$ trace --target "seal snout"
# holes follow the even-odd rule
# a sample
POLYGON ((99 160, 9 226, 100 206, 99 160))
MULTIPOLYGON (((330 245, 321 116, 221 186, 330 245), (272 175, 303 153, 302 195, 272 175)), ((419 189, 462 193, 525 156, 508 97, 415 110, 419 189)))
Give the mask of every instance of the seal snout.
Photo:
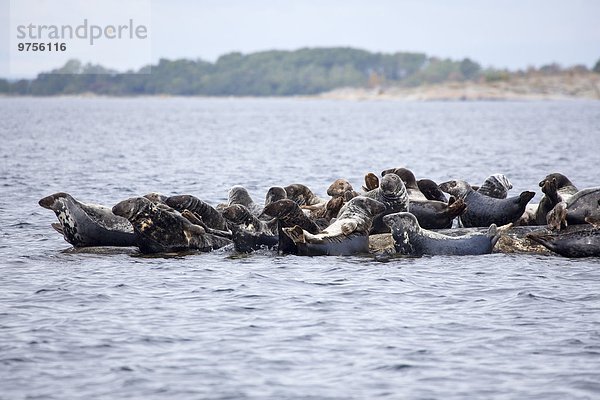
POLYGON ((69 195, 63 192, 59 192, 45 197, 39 200, 38 204, 42 207, 48 209, 52 209, 57 199, 61 198, 66 197, 69 195))
POLYGON ((51 209, 53 204, 54 204, 55 199, 54 195, 52 195, 43 198, 39 200, 38 204, 42 207, 47 209, 51 209))

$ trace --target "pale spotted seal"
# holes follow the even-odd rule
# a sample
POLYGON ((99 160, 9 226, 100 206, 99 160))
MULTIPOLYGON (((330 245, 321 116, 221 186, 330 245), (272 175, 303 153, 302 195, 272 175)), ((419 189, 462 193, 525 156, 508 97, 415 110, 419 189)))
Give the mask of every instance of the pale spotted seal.
POLYGON ((76 247, 103 246, 135 246, 135 237, 133 228, 130 222, 126 219, 116 215, 107 207, 99 205, 81 203, 67 193, 60 192, 43 198, 39 201, 39 205, 53 211, 59 220, 59 224, 52 224, 53 228, 63 235, 66 241, 76 247))

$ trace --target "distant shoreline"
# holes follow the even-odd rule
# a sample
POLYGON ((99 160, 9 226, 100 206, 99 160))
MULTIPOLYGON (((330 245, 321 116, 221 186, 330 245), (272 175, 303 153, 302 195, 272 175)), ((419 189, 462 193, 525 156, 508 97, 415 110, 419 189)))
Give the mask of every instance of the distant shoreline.
POLYGON ((600 73, 569 74, 563 73, 558 75, 509 77, 508 79, 489 82, 478 82, 468 81, 421 85, 416 87, 386 86, 371 88, 349 87, 335 89, 331 91, 312 95, 266 96, 207 96, 197 95, 183 96, 166 94, 119 95, 105 95, 88 92, 77 94, 65 94, 38 96, 12 94, 0 94, 0 98, 119 98, 123 99, 132 98, 150 98, 157 99, 166 98, 227 99, 310 99, 364 101, 374 101, 391 100, 415 102, 424 101, 496 101, 579 100, 600 100, 600 73))
POLYGON ((396 100, 419 101, 487 101, 526 100, 600 100, 600 74, 588 73, 586 74, 567 74, 540 76, 511 77, 505 80, 490 82, 446 82, 438 84, 423 85, 411 88, 396 86, 367 89, 355 88, 341 88, 317 96, 326 99, 365 100, 396 100))

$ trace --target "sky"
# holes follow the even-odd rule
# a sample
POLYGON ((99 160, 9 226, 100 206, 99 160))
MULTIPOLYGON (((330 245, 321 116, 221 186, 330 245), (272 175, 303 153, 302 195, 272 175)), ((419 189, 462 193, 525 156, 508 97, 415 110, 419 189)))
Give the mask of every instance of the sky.
POLYGON ((306 47, 350 46, 371 51, 389 52, 412 51, 445 58, 460 59, 468 57, 486 66, 501 68, 519 69, 556 62, 564 66, 583 64, 592 67, 600 57, 600 0, 445 0, 302 0, 188 0, 0 0, 0 76, 29 77, 59 66, 65 61, 58 56, 97 63, 122 71, 155 62, 161 58, 183 58, 215 61, 220 55, 234 51, 245 53, 272 49, 291 50, 306 47), (121 23, 131 18, 148 26, 149 34, 146 41, 102 41, 93 46, 82 40, 69 45, 69 54, 46 55, 18 53, 15 26, 18 22, 44 24, 80 23, 84 18, 101 26, 121 23))

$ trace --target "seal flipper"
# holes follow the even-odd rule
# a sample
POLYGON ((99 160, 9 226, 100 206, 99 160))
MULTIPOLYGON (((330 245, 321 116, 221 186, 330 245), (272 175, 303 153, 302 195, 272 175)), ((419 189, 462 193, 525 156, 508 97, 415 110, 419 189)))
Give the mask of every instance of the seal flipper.
POLYGON ((342 223, 341 228, 342 233, 347 236, 349 235, 357 229, 358 225, 356 221, 351 220, 346 222, 342 223))
POLYGON ((64 235, 64 231, 62 225, 59 223, 52 223, 51 225, 59 234, 64 235))
POLYGON ((288 228, 282 228, 283 232, 295 243, 305 243, 306 241, 304 234, 305 232, 300 226, 296 225, 294 227, 288 228))
POLYGON ((450 218, 454 218, 461 215, 465 210, 466 210, 467 206, 463 199, 459 199, 457 200, 453 197, 451 197, 451 203, 449 200, 448 205, 447 213, 449 217, 450 218))
POLYGON ((589 216, 585 218, 585 221, 590 224, 597 228, 600 228, 600 216, 589 216))
POLYGON ((378 178, 375 174, 371 173, 367 173, 364 178, 365 182, 365 185, 361 188, 366 192, 367 192, 378 188, 380 183, 378 178))
POLYGON ((557 204, 547 215, 547 223, 552 230, 559 230, 563 227, 567 227, 567 203, 563 201, 557 204))

